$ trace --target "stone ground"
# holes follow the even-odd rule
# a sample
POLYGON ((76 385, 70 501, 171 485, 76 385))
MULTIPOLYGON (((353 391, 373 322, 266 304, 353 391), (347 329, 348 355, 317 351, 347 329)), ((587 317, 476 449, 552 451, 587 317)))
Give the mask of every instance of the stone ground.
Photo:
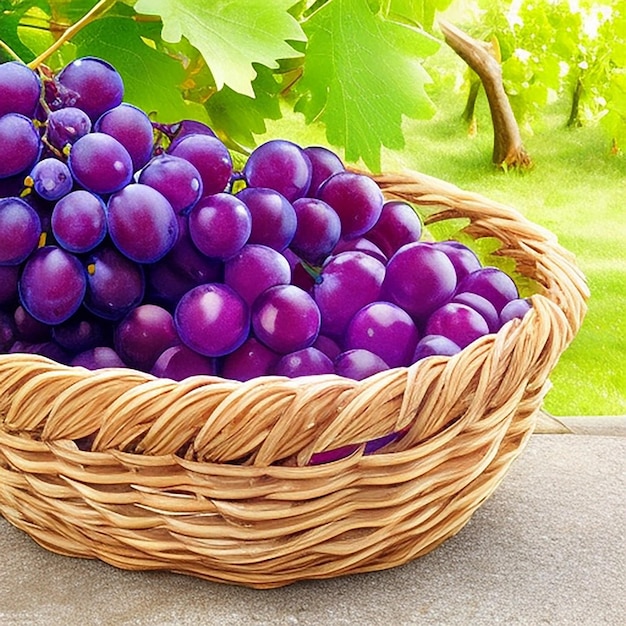
POLYGON ((562 434, 535 434, 494 495, 482 505, 464 529, 433 552, 402 567, 375 573, 299 583, 279 589, 261 591, 213 583, 163 572, 126 572, 100 562, 57 556, 39 547, 26 535, 0 518, 0 622, 1 626, 181 625, 255 626, 260 625, 463 625, 502 624, 583 626, 626 625, 626 418, 573 418, 560 420, 562 434))

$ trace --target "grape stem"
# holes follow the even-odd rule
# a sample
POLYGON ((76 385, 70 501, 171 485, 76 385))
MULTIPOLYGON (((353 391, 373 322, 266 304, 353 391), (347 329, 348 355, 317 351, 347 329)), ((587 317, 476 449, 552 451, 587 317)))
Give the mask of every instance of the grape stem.
POLYGON ((116 4, 116 0, 100 0, 96 5, 79 20, 71 26, 66 29, 63 33, 49 48, 28 64, 29 67, 34 70, 56 52, 78 32, 87 25, 105 13, 116 4))

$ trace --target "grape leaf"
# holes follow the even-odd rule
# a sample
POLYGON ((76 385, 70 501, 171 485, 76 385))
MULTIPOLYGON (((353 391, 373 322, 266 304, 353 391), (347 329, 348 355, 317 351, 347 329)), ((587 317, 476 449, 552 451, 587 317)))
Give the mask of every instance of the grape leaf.
POLYGON ((425 29, 430 31, 432 28, 436 11, 443 11, 451 4, 452 0, 389 0, 388 7, 388 13, 391 17, 396 16, 420 25, 425 29))
POLYGON ((423 31, 385 19, 381 14, 372 12, 365 0, 331 0, 305 21, 304 28, 309 40, 299 89, 303 95, 296 105, 296 110, 303 112, 307 120, 318 119, 325 123, 328 141, 334 145, 344 146, 346 161, 356 162, 360 157, 369 168, 379 171, 381 145, 394 149, 401 149, 404 145, 402 126, 403 115, 415 118, 426 118, 432 115, 434 108, 423 88, 430 79, 419 59, 436 52, 440 44, 423 31))
POLYGON ((134 7, 137 12, 161 17, 163 24, 162 37, 165 41, 176 43, 184 36, 201 52, 211 70, 218 90, 227 85, 236 92, 254 97, 252 82, 257 74, 252 63, 259 63, 270 68, 278 68, 277 60, 302 55, 287 43, 287 40, 304 41, 305 36, 297 20, 286 11, 295 0, 249 0, 245 3, 240 0, 218 0, 208 3, 197 0, 139 0, 134 7))
MULTIPOLYGON (((0 15, 3 17, 0 20, 0 39, 8 46, 20 57, 22 61, 28 62, 35 58, 36 54, 22 41, 18 34, 18 27, 25 14, 33 7, 38 7, 45 11, 48 7, 45 0, 40 2, 0 0, 0 15)), ((5 56, 5 51, 0 51, 0 55, 5 56)))
POLYGON ((250 148, 254 147, 255 142, 253 134, 264 134, 266 130, 265 119, 271 119, 276 120, 282 117, 278 94, 280 87, 271 70, 263 66, 258 66, 257 78, 252 83, 255 94, 254 98, 236 92, 227 86, 209 98, 205 105, 210 117, 212 126, 221 130, 232 140, 243 146, 250 148))
POLYGON ((77 56, 93 55, 104 59, 113 64, 123 77, 125 88, 125 100, 148 112, 156 112, 158 120, 165 123, 193 117, 204 122, 207 118, 206 113, 200 105, 191 106, 184 100, 179 88, 184 79, 184 72, 181 64, 176 60, 144 43, 139 26, 131 19, 120 17, 104 17, 88 25, 73 38, 73 42, 77 47, 77 56))

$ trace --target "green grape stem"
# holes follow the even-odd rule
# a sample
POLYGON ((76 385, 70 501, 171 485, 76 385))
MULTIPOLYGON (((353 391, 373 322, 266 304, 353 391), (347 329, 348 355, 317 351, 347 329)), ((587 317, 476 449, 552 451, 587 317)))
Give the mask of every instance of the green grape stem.
POLYGON ((28 64, 31 69, 35 70, 66 43, 71 40, 74 35, 90 23, 101 16, 114 6, 117 0, 100 0, 93 8, 74 24, 66 29, 60 37, 46 50, 35 59, 28 64))

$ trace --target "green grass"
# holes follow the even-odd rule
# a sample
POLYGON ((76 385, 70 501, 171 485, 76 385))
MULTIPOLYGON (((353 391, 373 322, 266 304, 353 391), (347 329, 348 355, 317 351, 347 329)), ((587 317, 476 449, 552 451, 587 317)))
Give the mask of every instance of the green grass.
MULTIPOLYGON (((486 103, 478 101, 478 136, 470 139, 460 118, 465 96, 449 87, 431 94, 438 108, 437 116, 427 121, 406 120, 406 148, 401 152, 383 152, 383 170, 396 171, 406 168, 430 174, 514 207, 530 219, 554 232, 563 246, 575 254, 579 265, 585 274, 591 293, 588 313, 577 337, 561 358, 551 377, 553 386, 545 401, 545 408, 554 415, 623 415, 626 411, 626 155, 609 155, 608 142, 599 127, 588 127, 571 130, 564 128, 566 113, 563 108, 554 110, 539 123, 534 124, 535 135, 524 135, 524 143, 536 166, 528 173, 495 171, 491 164, 492 133, 486 103)), ((285 136, 303 145, 324 142, 323 130, 318 127, 305 127, 301 117, 292 115, 270 125, 267 136, 285 136)))

